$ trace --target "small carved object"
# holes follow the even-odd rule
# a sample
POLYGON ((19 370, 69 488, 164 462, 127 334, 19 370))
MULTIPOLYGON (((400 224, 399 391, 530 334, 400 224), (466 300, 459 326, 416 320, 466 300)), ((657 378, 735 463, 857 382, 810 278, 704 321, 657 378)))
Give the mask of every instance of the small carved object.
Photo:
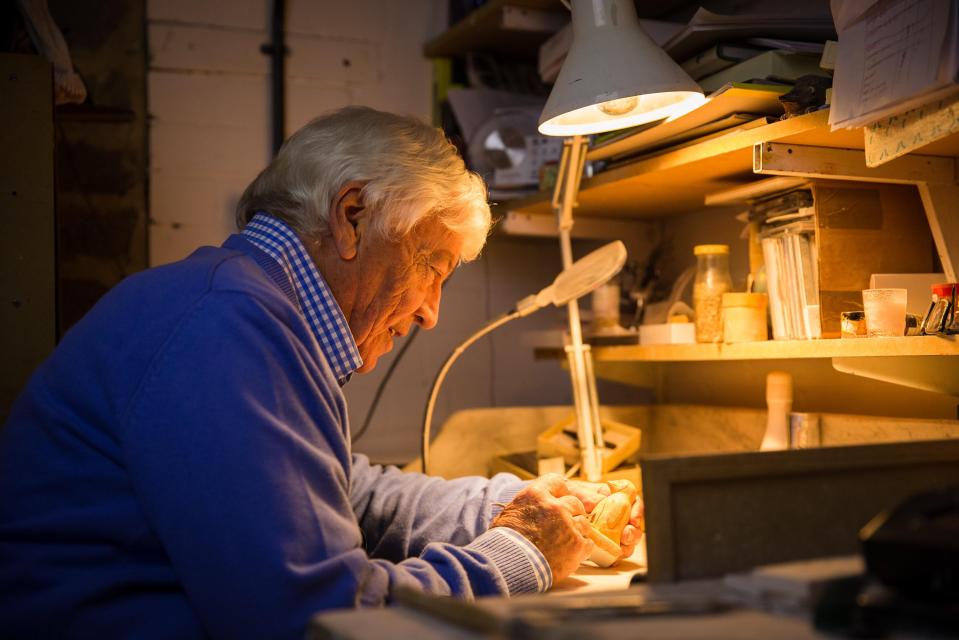
POLYGON ((832 79, 817 75, 804 75, 797 79, 793 89, 778 98, 785 111, 784 119, 811 112, 816 110, 825 104, 826 98, 826 90, 831 87, 832 79))
POLYGON ((632 483, 627 480, 615 480, 607 482, 611 491, 610 495, 599 502, 590 515, 590 536, 596 546, 589 559, 602 567, 608 567, 617 561, 620 557, 621 552, 620 543, 622 533, 629 520, 632 505, 636 497, 636 490, 632 483))

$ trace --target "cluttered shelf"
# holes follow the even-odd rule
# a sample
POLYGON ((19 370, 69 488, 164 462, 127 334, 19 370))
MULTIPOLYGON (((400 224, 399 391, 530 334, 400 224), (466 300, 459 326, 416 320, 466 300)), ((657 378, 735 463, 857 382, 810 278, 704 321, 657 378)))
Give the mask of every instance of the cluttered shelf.
MULTIPOLYGON (((829 130, 827 108, 815 112, 751 128, 739 127, 684 144, 653 152, 597 174, 583 181, 575 214, 579 217, 600 216, 606 218, 648 218, 682 214, 703 209, 708 195, 725 191, 751 182, 759 178, 753 172, 753 148, 755 144, 770 142, 837 149, 863 150, 864 144, 863 129, 829 130)), ((511 212, 530 214, 547 214, 551 212, 550 194, 539 193, 529 197, 504 203, 502 207, 511 212)), ((954 134, 925 146, 919 153, 924 156, 959 157, 959 134, 954 134)))
MULTIPOLYGON (((598 362, 666 362, 754 360, 810 358, 910 357, 921 356, 959 356, 959 343, 954 336, 910 336, 906 337, 769 341, 730 344, 674 344, 611 346, 593 346, 593 359, 598 362)), ((537 358, 550 359, 566 357, 560 348, 540 348, 535 351, 537 358)))
POLYGON ((491 0, 457 21, 447 30, 425 44, 423 50, 425 57, 453 57, 462 56, 469 52, 479 52, 525 58, 535 58, 541 44, 559 28, 570 21, 568 13, 557 0, 491 0))

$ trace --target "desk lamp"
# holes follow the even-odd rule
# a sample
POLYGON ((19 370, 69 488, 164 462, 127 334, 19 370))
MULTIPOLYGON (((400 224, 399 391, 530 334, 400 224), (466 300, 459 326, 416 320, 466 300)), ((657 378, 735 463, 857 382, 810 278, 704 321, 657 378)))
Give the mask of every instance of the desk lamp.
MULTIPOLYGON (((571 0, 571 4, 563 0, 572 13, 573 42, 539 120, 539 133, 551 136, 567 136, 561 157, 552 203, 558 217, 560 244, 564 269, 572 264, 571 233, 573 224, 572 210, 575 206, 587 150, 586 135, 649 123, 691 111, 705 101, 702 90, 640 27, 633 0, 571 0)), ((583 345, 578 303, 574 297, 567 303, 570 341, 566 349, 573 390, 579 444, 582 454, 582 473, 588 481, 600 481, 602 472, 603 439, 599 416, 595 379, 589 345, 583 345)))
POLYGON ((434 380, 426 407, 422 431, 421 452, 424 473, 429 473, 430 450, 430 436, 432 417, 441 384, 455 361, 468 347, 490 332, 512 320, 530 315, 536 311, 550 305, 561 307, 589 293, 605 283, 620 271, 625 262, 627 254, 624 244, 617 240, 596 250, 572 264, 558 275, 551 284, 537 293, 526 297, 519 301, 512 310, 487 324, 455 348, 445 361, 434 380))

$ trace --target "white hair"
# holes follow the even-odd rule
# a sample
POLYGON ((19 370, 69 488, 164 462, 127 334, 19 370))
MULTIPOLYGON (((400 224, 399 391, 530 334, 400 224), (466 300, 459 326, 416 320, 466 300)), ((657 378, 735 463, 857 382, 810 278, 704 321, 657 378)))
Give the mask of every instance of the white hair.
POLYGON ((419 221, 433 215, 463 240, 462 260, 472 260, 479 254, 489 233, 491 217, 485 184, 479 176, 469 171, 454 146, 441 131, 417 119, 379 111, 366 107, 352 106, 318 117, 296 132, 285 142, 277 155, 246 189, 237 206, 236 221, 241 230, 257 211, 265 211, 287 222, 301 235, 316 237, 328 230, 329 206, 341 187, 349 181, 364 182, 361 192, 364 205, 374 213, 370 220, 371 229, 383 237, 398 238, 410 232, 419 221))

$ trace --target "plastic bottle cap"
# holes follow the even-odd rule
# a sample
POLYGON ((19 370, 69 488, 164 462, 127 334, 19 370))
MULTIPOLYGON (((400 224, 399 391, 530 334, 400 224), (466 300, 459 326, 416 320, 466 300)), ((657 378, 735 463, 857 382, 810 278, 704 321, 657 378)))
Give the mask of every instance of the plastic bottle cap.
POLYGON ((694 256, 705 255, 729 254, 729 246, 724 244, 705 244, 703 245, 696 245, 694 248, 694 256))

